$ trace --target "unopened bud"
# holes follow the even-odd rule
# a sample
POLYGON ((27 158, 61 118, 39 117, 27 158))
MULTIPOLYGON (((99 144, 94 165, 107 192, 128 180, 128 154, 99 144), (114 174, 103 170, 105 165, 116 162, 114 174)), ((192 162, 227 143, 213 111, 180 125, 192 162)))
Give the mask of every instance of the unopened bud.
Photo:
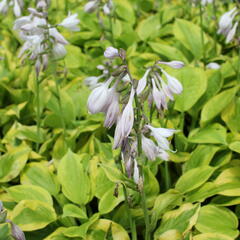
POLYGON ((122 60, 125 60, 126 58, 126 51, 125 50, 121 48, 119 51, 119 55, 122 60))
POLYGON ((185 64, 181 61, 169 61, 171 62, 158 61, 157 64, 161 64, 166 65, 170 67, 175 69, 179 69, 183 67, 184 67, 185 64))
POLYGON ((38 58, 35 64, 35 68, 36 74, 38 77, 41 70, 41 62, 38 58))
POLYGON ((47 8, 47 4, 44 0, 40 0, 37 4, 37 8, 43 9, 47 8))
POLYGON ((104 55, 106 58, 113 59, 117 57, 119 57, 119 53, 118 49, 115 48, 110 46, 111 47, 109 47, 105 50, 104 55))
POLYGON ((26 240, 25 236, 22 230, 15 224, 11 222, 12 231, 12 235, 15 239, 16 240, 26 240))

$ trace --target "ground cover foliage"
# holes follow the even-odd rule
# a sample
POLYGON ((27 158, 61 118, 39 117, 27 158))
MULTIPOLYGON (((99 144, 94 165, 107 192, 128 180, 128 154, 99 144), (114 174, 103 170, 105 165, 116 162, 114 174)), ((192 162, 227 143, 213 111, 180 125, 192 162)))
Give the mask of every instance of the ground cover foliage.
MULTIPOLYGON (((112 149, 115 125, 110 129, 103 128, 104 115, 100 113, 92 115, 88 113, 87 100, 91 91, 84 83, 85 78, 102 74, 96 67, 104 61, 103 53, 108 46, 125 49, 129 68, 134 78, 140 80, 147 68, 159 60, 166 61, 178 60, 185 63, 185 68, 179 69, 165 68, 183 84, 183 93, 175 97, 175 101, 168 104, 168 110, 164 110, 164 116, 155 109, 152 116, 152 125, 181 130, 171 139, 172 147, 177 152, 171 152, 167 163, 159 158, 154 161, 146 161, 143 167, 146 202, 150 225, 150 239, 163 240, 226 240, 237 239, 239 235, 240 199, 240 134, 240 105, 239 86, 240 80, 239 43, 236 39, 226 45, 224 36, 217 34, 218 22, 221 15, 238 4, 233 1, 216 0, 214 6, 210 4, 200 7, 187 0, 158 1, 150 0, 114 0, 114 10, 113 17, 101 14, 102 25, 95 13, 84 12, 85 1, 70 0, 66 1, 52 0, 49 10, 49 19, 54 23, 60 22, 69 12, 78 13, 81 31, 73 33, 63 29, 63 34, 70 44, 66 46, 67 54, 62 60, 51 60, 46 70, 40 75, 39 93, 41 126, 37 132, 37 96, 34 66, 31 61, 20 62, 18 55, 22 42, 17 33, 13 28, 15 17, 11 11, 1 16, 0 33, 0 153, 0 199, 3 203, 2 216, 7 212, 7 217, 23 231, 27 240, 76 240, 80 239, 95 240, 111 239, 128 240, 133 238, 129 222, 130 217, 136 226, 137 239, 145 239, 145 223, 140 194, 133 180, 128 178, 121 170, 120 151, 112 149), (213 69, 205 67, 212 62, 218 63, 221 68, 213 69), (124 197, 126 188, 128 192, 128 200, 124 197)), ((23 238, 13 238, 11 225, 3 216, 0 220, 0 240, 23 238)), ((33 1, 25 1, 26 6, 34 6, 33 1)), ((23 14, 27 12, 27 7, 24 7, 23 14)))

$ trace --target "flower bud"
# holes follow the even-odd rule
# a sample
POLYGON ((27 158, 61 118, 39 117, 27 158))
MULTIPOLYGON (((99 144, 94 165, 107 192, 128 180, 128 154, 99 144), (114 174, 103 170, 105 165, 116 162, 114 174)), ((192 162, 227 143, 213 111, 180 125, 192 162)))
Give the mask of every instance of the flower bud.
POLYGON ((77 25, 79 24, 80 20, 78 19, 78 15, 77 13, 75 14, 70 15, 63 20, 59 25, 60 26, 61 26, 71 31, 79 31, 80 29, 77 25))
POLYGON ((124 49, 120 48, 119 53, 120 58, 123 60, 127 59, 126 58, 126 51, 124 49))
POLYGON ((117 70, 112 73, 112 76, 116 77, 123 73, 126 73, 126 67, 127 69, 126 65, 121 65, 117 70))
POLYGON ((97 87, 92 91, 88 99, 87 105, 90 113, 93 114, 101 112, 105 112, 109 105, 109 99, 110 101, 109 95, 109 91, 108 87, 113 79, 114 78, 110 78, 109 80, 97 87))
POLYGON ((53 52, 53 54, 56 59, 60 59, 64 57, 67 53, 67 52, 63 44, 57 43, 55 43, 52 50, 53 52))
POLYGON ((25 236, 22 230, 15 224, 11 222, 9 223, 11 223, 11 227, 12 235, 15 239, 16 240, 25 240, 25 236))
POLYGON ((211 69, 219 69, 220 67, 220 65, 214 62, 212 62, 208 64, 207 63, 206 68, 211 69))
POLYGON ((185 64, 181 61, 169 61, 171 62, 158 61, 157 64, 161 64, 166 65, 170 67, 175 69, 179 69, 185 66, 185 64))
POLYGON ((139 184, 140 176, 138 164, 135 158, 134 160, 134 166, 133 175, 133 179, 136 184, 139 184))
POLYGON ((85 3, 84 10, 85 12, 90 13, 94 12, 97 8, 99 3, 98 4, 98 0, 90 0, 86 5, 85 3))
POLYGON ((110 46, 111 47, 109 47, 105 50, 104 55, 106 58, 113 59, 117 57, 119 57, 119 53, 118 49, 115 48, 110 46))

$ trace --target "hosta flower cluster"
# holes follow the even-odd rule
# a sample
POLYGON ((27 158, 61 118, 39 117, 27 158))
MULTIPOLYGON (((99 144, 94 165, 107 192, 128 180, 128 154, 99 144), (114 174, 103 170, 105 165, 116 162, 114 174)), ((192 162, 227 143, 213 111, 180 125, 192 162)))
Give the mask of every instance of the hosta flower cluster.
POLYGON ((24 43, 19 53, 19 57, 23 57, 23 59, 29 58, 30 60, 34 60, 37 72, 39 72, 41 68, 45 69, 48 64, 48 59, 52 56, 58 59, 64 57, 66 53, 65 45, 69 43, 57 29, 58 26, 61 26, 69 30, 74 31, 79 31, 77 14, 70 15, 59 24, 51 25, 48 20, 48 14, 47 10, 49 5, 48 1, 42 0, 37 2, 36 10, 35 8, 28 8, 30 15, 21 17, 16 20, 14 26, 14 30, 18 30, 20 38, 24 41, 24 43))
POLYGON ((236 35, 239 24, 239 18, 240 12, 238 8, 236 7, 234 7, 234 8, 227 12, 222 15, 219 21, 219 27, 218 32, 219 34, 223 34, 226 38, 226 43, 228 43, 232 41, 236 35))
POLYGON ((24 5, 24 1, 22 0, 2 0, 0 3, 0 13, 5 14, 6 14, 11 6, 13 9, 14 14, 16 17, 20 17, 22 12, 22 9, 24 5))
MULTIPOLYGON (((171 151, 168 139, 177 131, 173 129, 161 128, 156 128, 152 126, 145 115, 145 119, 138 119, 135 109, 142 112, 141 117, 144 115, 143 108, 145 100, 151 106, 155 105, 158 111, 162 114, 168 107, 168 101, 174 100, 174 95, 181 93, 183 89, 182 85, 179 81, 164 70, 162 66, 166 65, 174 69, 178 69, 184 66, 183 62, 177 61, 173 61, 169 62, 159 61, 153 66, 148 68, 142 78, 138 81, 132 78, 128 68, 124 50, 110 47, 104 52, 104 56, 108 59, 121 58, 122 64, 115 70, 116 66, 114 66, 114 72, 107 71, 103 66, 101 67, 104 73, 98 77, 94 76, 90 77, 85 80, 87 84, 94 88, 88 99, 88 106, 89 112, 93 114, 101 112, 105 113, 105 119, 104 126, 110 128, 116 123, 113 148, 121 148, 127 171, 131 177, 131 166, 134 165, 134 171, 136 176, 136 161, 134 157, 138 151, 138 143, 137 135, 140 135, 142 149, 146 157, 150 160, 154 160, 158 157, 164 160, 169 160, 168 152, 171 151), (130 148, 131 155, 126 159, 126 154, 130 148), (108 78, 103 82, 97 82, 103 78, 108 78), (133 130, 137 124, 139 129, 133 130), (132 160, 129 164, 129 159, 132 160)), ((135 175, 134 180, 138 179, 135 175)))

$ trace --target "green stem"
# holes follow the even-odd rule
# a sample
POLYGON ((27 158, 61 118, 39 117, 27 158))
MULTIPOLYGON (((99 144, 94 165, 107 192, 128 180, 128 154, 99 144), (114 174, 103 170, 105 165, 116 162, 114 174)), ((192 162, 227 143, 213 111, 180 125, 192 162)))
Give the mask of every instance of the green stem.
POLYGON ((113 26, 112 19, 112 15, 111 13, 108 17, 109 19, 110 33, 112 45, 115 46, 115 43, 113 33, 113 26))
POLYGON ((130 205, 128 199, 128 194, 126 186, 123 183, 122 187, 123 185, 123 189, 125 201, 127 212, 128 217, 131 231, 131 236, 132 238, 130 239, 134 240, 137 240, 136 226, 135 221, 132 217, 131 214, 130 209, 130 205))
MULTIPOLYGON (((40 86, 38 74, 36 76, 36 106, 37 104, 36 114, 37 130, 38 141, 39 139, 40 141, 40 129, 41 125, 40 108, 40 86)), ((36 150, 38 153, 39 149, 39 142, 37 142, 36 146, 36 150)))
POLYGON ((206 54, 204 41, 204 37, 203 24, 203 11, 201 2, 199 1, 200 18, 201 32, 201 37, 203 52, 203 59, 204 67, 205 69, 206 59, 206 54))
MULTIPOLYGON (((140 190, 141 196, 141 201, 144 214, 144 219, 146 228, 145 233, 145 240, 150 240, 150 222, 148 212, 146 199, 144 179, 144 175, 143 166, 141 166, 140 171, 140 172, 142 179, 142 189, 140 190)), ((142 154, 142 138, 140 129, 141 117, 141 107, 136 94, 135 95, 135 102, 137 110, 137 117, 136 121, 137 135, 138 157, 140 158, 142 154)), ((130 77, 130 74, 129 75, 130 77)))
MULTIPOLYGON (((122 183, 124 196, 125 199, 126 209, 128 217, 130 227, 131 231, 131 234, 132 240, 137 240, 136 226, 135 221, 132 217, 131 215, 130 208, 131 208, 130 204, 128 200, 128 196, 127 187, 123 184, 122 183)), ((123 169, 124 164, 124 160, 122 158, 122 164, 120 164, 122 173, 125 174, 124 167, 123 169)), ((119 156, 119 161, 121 158, 121 153, 119 156)))
MULTIPOLYGON (((238 63, 237 76, 237 82, 240 83, 240 46, 238 46, 238 63)), ((237 41, 239 41, 238 39, 237 41)), ((239 31, 240 33, 240 30, 239 31)))
POLYGON ((67 144, 66 137, 66 128, 64 118, 61 116, 64 116, 63 113, 61 98, 60 90, 59 88, 59 84, 57 80, 57 78, 55 82, 56 88, 57 96, 59 107, 61 118, 60 116, 61 120, 61 121, 63 129, 63 138, 65 143, 67 144))
MULTIPOLYGON (((213 0, 213 5, 212 3, 213 10, 213 14, 216 27, 218 25, 217 16, 217 8, 215 0, 213 0)), ((214 33, 214 47, 215 55, 217 55, 217 32, 215 28, 214 33)))

